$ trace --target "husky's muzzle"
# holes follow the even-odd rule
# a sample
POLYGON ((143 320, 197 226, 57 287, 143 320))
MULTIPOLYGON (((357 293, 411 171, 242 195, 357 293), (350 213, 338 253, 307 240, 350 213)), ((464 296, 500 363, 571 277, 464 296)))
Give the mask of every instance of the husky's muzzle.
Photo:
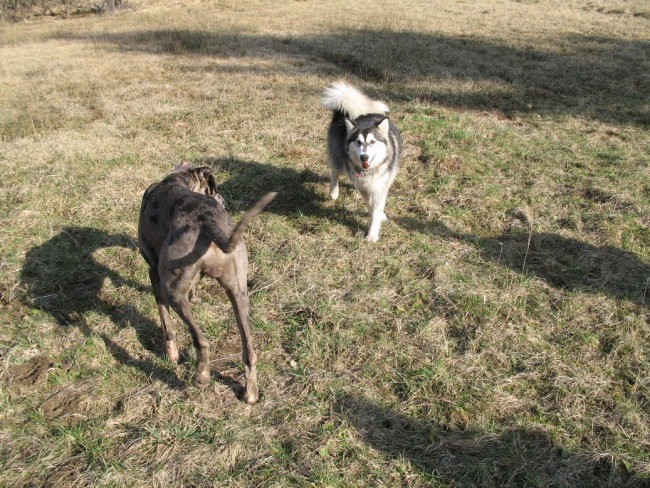
POLYGON ((361 165, 363 169, 367 169, 370 167, 369 156, 366 154, 361 154, 360 157, 361 165))

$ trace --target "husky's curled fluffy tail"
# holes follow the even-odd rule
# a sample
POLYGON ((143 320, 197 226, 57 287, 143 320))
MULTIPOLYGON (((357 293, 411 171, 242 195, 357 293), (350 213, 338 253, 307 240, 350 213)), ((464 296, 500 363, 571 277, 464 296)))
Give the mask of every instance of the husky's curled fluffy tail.
POLYGON ((350 119, 354 120, 363 115, 370 114, 385 114, 389 112, 388 107, 382 102, 373 100, 355 88, 342 81, 337 81, 324 90, 322 102, 326 108, 335 112, 340 112, 350 119))

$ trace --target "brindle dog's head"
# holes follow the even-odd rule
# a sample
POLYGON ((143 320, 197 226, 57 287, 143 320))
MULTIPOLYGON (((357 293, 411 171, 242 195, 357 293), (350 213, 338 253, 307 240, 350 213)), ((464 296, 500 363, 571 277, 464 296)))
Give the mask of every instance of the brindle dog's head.
POLYGON ((203 193, 209 196, 214 196, 217 192, 217 186, 211 168, 207 167, 200 167, 198 168, 193 168, 187 171, 192 175, 194 181, 194 185, 192 189, 194 192, 203 193))
POLYGON ((207 167, 201 167, 195 168, 190 165, 190 163, 184 161, 175 167, 172 174, 177 174, 182 177, 188 188, 194 192, 203 193, 209 196, 213 196, 217 195, 217 186, 211 168, 207 167))

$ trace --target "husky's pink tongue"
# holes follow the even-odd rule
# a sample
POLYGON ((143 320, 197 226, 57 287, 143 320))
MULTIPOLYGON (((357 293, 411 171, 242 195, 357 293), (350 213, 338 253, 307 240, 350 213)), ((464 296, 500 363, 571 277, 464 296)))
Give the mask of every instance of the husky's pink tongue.
POLYGON ((361 164, 363 169, 368 169, 370 165, 369 162, 365 161, 367 162, 362 162, 362 164, 361 164))

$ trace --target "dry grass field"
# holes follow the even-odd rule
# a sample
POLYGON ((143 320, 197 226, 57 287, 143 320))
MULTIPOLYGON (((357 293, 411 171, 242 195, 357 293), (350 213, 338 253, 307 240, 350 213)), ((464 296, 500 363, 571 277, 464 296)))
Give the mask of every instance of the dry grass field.
POLYGON ((135 1, 113 15, 65 19, 37 18, 0 27, 0 487, 290 487, 650 487, 650 6, 644 0, 339 1, 135 1), (144 262, 134 246, 141 194, 182 159, 212 167, 234 220, 268 190, 281 194, 248 228, 249 280, 262 400, 253 407, 241 402, 243 370, 233 312, 219 284, 203 281, 193 313, 211 341, 213 383, 205 390, 192 385, 195 355, 187 329, 173 316, 182 348, 179 365, 168 362, 144 262), (379 244, 365 243, 366 207, 347 181, 337 202, 329 202, 325 136, 330 114, 319 105, 323 87, 342 78, 388 103, 406 142, 401 170, 391 193, 379 244))

